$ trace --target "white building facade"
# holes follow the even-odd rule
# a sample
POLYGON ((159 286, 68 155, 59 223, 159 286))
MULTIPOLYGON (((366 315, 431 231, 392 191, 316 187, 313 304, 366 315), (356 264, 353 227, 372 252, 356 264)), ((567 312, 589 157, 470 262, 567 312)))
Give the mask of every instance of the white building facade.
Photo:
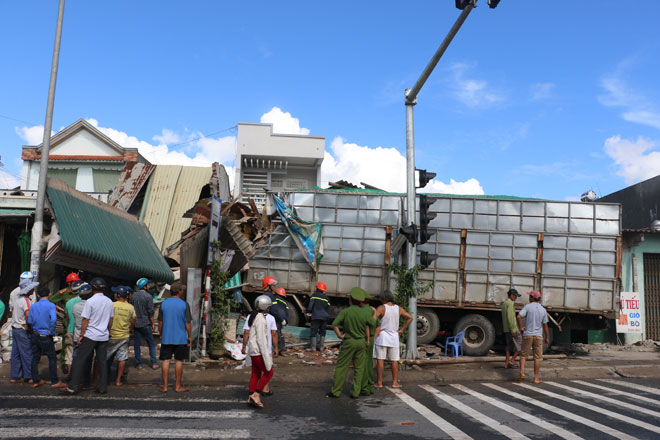
POLYGON ((234 189, 234 197, 241 195, 241 201, 246 202, 249 197, 261 208, 265 202, 265 189, 277 192, 298 189, 308 189, 321 185, 321 166, 325 152, 325 138, 321 136, 295 135, 273 133, 273 124, 251 123, 238 123, 236 169, 234 189))
MULTIPOLYGON (((55 135, 51 139, 49 155, 48 174, 49 178, 59 179, 78 190, 92 195, 101 200, 107 201, 108 193, 117 184, 120 174, 126 163, 135 162, 146 162, 136 149, 124 148, 117 144, 93 126, 84 120, 80 119, 55 135)), ((36 146, 24 146, 22 152, 23 165, 21 175, 21 190, 26 194, 37 190, 40 170, 41 149, 42 145, 36 146)))

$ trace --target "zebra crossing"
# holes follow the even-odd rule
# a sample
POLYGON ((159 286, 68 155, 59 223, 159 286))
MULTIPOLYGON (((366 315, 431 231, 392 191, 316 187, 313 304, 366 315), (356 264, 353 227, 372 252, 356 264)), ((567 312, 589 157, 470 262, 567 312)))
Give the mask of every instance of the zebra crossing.
POLYGON ((487 438, 507 438, 517 440, 533 438, 560 438, 573 440, 608 437, 626 440, 660 438, 660 389, 621 379, 603 379, 591 381, 579 380, 557 382, 548 381, 540 385, 524 383, 480 383, 431 385, 423 384, 401 389, 389 388, 391 393, 419 416, 437 428, 437 438, 448 438, 461 440, 487 438))
POLYGON ((357 399, 328 399, 323 397, 324 384, 278 388, 274 397, 267 398, 264 411, 247 407, 244 387, 200 388, 186 395, 160 394, 155 389, 143 391, 126 387, 104 396, 86 393, 73 397, 54 394, 46 389, 7 388, 12 394, 3 394, 0 386, 0 439, 47 438, 87 438, 110 439, 130 438, 159 439, 245 439, 313 438, 317 440, 338 438, 437 439, 516 439, 560 438, 569 440, 612 438, 627 440, 660 438, 660 380, 601 379, 597 380, 548 381, 541 384, 502 382, 470 382, 446 384, 405 384, 405 388, 385 388, 368 397, 357 399))
POLYGON ((74 438, 121 439, 132 438, 155 439, 238 439, 255 438, 249 429, 245 428, 246 422, 255 416, 242 399, 234 398, 211 398, 188 396, 167 397, 163 396, 102 396, 87 394, 73 397, 49 394, 17 395, 3 396, 12 406, 0 407, 0 439, 48 438, 74 438))

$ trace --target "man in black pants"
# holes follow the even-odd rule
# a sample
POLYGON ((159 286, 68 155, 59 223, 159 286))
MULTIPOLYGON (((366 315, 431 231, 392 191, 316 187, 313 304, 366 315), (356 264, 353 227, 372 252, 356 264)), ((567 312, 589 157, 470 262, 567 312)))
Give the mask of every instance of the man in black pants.
POLYGON ((317 350, 317 334, 319 335, 320 339, 319 351, 323 351, 325 343, 326 327, 326 323, 330 316, 330 301, 325 293, 327 290, 326 284, 322 282, 318 282, 316 286, 316 291, 310 299, 307 309, 307 316, 311 319, 310 340, 310 348, 313 352, 317 350))
POLYGON ((66 394, 77 394, 85 366, 89 363, 94 352, 96 353, 96 358, 99 370, 99 377, 96 392, 103 394, 107 393, 108 370, 106 356, 110 328, 112 327, 114 312, 112 301, 103 294, 107 283, 101 278, 93 278, 90 283, 93 291, 93 297, 86 301, 82 314, 82 323, 80 335, 77 341, 79 347, 76 361, 73 366, 72 380, 67 388, 63 390, 66 394))

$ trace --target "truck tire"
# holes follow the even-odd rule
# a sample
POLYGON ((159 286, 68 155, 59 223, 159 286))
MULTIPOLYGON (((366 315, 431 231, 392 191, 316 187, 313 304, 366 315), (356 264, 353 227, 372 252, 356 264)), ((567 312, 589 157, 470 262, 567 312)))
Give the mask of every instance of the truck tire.
POLYGON ((455 335, 462 331, 465 331, 465 336, 463 342, 463 351, 465 355, 474 356, 485 356, 494 344, 496 334, 494 325, 484 316, 476 314, 470 314, 461 318, 454 327, 454 333, 455 335))
POLYGON ((429 308, 420 308, 417 312, 417 340, 418 344, 430 344, 437 338, 440 327, 440 320, 434 310, 429 308))
POLYGON ((300 322, 300 317, 297 309, 292 303, 287 300, 283 300, 287 303, 287 305, 289 312, 289 318, 287 321, 287 325, 290 326, 299 326, 300 322))

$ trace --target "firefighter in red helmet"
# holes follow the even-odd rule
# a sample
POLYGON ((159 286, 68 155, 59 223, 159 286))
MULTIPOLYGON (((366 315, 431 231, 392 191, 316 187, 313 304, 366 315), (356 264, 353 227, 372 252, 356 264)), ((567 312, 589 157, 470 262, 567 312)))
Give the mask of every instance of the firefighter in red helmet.
POLYGON ((327 288, 326 284, 322 282, 318 282, 316 285, 316 292, 311 296, 307 310, 307 316, 311 319, 310 340, 310 348, 313 352, 317 350, 321 351, 324 349, 324 345, 326 332, 326 323, 330 316, 330 302, 326 294, 327 288), (319 337, 319 345, 317 349, 317 334, 319 337))
POLYGON ((286 350, 286 346, 285 339, 282 333, 282 328, 287 325, 287 321, 289 320, 289 309, 288 304, 284 299, 286 296, 286 291, 282 288, 277 288, 274 292, 272 305, 270 309, 270 313, 275 319, 277 327, 278 345, 277 350, 279 354, 286 350))

